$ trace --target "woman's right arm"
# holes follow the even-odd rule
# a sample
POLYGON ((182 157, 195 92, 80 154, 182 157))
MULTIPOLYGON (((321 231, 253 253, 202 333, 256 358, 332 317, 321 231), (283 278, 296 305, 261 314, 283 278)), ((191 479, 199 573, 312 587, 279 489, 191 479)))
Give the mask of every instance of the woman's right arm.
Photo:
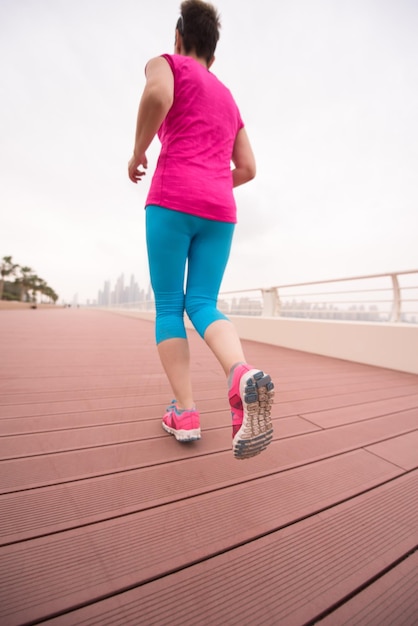
POLYGON ((173 103, 174 91, 174 77, 168 62, 162 57, 153 58, 147 65, 146 72, 147 82, 141 98, 138 113, 133 155, 128 166, 129 177, 134 182, 138 182, 145 173, 138 170, 138 166, 147 167, 146 151, 154 138, 173 103))
POLYGON ((255 158, 245 128, 241 128, 236 137, 232 157, 232 161, 235 167, 232 171, 233 181, 233 186, 234 188, 251 180, 256 176, 256 167, 255 158))

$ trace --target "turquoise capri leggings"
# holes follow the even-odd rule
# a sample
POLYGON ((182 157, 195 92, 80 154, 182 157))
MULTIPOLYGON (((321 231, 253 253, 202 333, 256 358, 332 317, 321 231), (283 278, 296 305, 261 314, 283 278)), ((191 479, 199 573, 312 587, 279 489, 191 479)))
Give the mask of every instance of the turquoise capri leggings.
POLYGON ((156 344, 171 338, 187 338, 184 322, 184 312, 186 311, 196 330, 202 338, 208 326, 215 321, 228 318, 217 309, 218 293, 229 256, 235 224, 211 220, 153 205, 146 205, 146 237, 151 281, 156 303, 156 344), (187 278, 185 282, 186 267, 187 265, 187 278))

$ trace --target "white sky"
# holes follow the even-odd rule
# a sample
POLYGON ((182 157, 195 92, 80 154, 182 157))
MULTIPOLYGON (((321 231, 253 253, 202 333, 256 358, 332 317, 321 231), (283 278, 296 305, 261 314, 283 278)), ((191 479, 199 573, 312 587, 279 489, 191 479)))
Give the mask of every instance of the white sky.
MULTIPOLYGON (((417 0, 221 0, 215 3, 222 16, 222 31, 213 72, 230 87, 239 105, 257 157, 258 175, 254 181, 236 191, 239 220, 223 290, 255 287, 417 268, 418 264, 418 8, 417 0)), ((143 289, 149 281, 145 247, 143 207, 158 153, 158 139, 148 152, 150 166, 146 182, 134 186, 127 177, 127 164, 132 150, 137 108, 144 83, 144 65, 149 58, 172 50, 180 1, 169 0, 0 0, 0 256, 12 255, 15 262, 30 266, 68 302, 78 292, 80 302, 95 298, 104 281, 133 273, 143 289)))

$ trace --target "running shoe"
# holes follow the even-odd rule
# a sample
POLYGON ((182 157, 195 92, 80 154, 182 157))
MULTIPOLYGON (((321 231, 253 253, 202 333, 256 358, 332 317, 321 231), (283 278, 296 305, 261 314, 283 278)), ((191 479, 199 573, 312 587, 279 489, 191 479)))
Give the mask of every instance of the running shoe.
POLYGON ((271 411, 274 395, 274 385, 269 375, 246 364, 238 364, 231 372, 228 396, 232 415, 232 447, 235 458, 240 459, 251 458, 266 449, 273 437, 273 428, 271 420, 271 411))
POLYGON ((195 409, 187 410, 179 410, 174 399, 167 408, 162 421, 162 426, 165 431, 175 436, 177 441, 188 442, 198 440, 201 438, 200 422, 200 415, 195 409))

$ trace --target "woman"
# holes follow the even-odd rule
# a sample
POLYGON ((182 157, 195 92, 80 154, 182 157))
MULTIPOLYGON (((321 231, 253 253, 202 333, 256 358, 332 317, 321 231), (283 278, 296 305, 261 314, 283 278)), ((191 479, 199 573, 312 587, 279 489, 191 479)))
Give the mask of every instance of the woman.
POLYGON ((233 189, 255 177, 255 159, 239 111, 228 89, 210 71, 219 35, 219 17, 214 6, 200 0, 187 0, 181 4, 181 15, 176 26, 174 55, 165 54, 149 61, 146 67, 146 85, 139 105, 134 152, 128 166, 130 179, 135 183, 141 180, 148 165, 146 151, 157 133, 162 145, 158 162, 146 203, 146 235, 151 280, 156 302, 156 339, 161 360, 176 399, 168 408, 163 418, 163 428, 179 441, 191 441, 201 438, 200 417, 195 405, 191 385, 189 348, 183 319, 185 310, 194 326, 221 364, 228 378, 233 430, 233 452, 237 459, 249 458, 263 451, 272 439, 271 409, 274 392, 270 376, 247 364, 240 341, 233 325, 217 308, 217 298, 229 255, 236 217, 233 189))

